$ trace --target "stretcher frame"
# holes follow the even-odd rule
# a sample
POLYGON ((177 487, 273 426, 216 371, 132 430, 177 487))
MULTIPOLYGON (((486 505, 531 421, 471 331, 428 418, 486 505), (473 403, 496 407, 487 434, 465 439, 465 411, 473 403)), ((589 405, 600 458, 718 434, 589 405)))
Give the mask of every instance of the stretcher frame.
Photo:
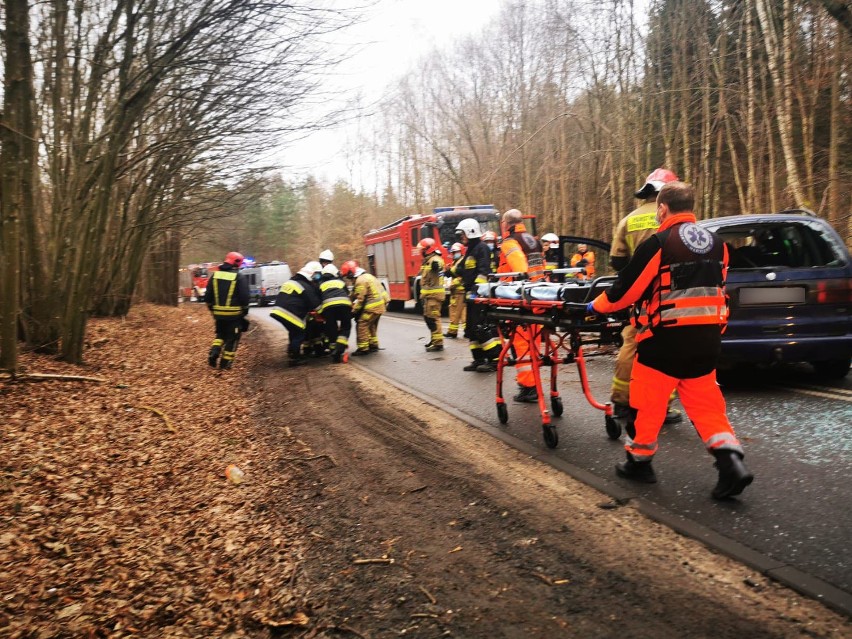
MULTIPOLYGON (((604 412, 606 433, 613 440, 621 436, 622 426, 614 415, 612 402, 600 402, 594 397, 589 384, 583 347, 583 334, 596 333, 599 337, 597 343, 618 343, 621 330, 629 320, 626 313, 615 315, 588 315, 586 305, 616 280, 614 276, 602 276, 589 281, 584 301, 576 302, 557 300, 507 299, 494 296, 494 287, 489 287, 489 297, 479 296, 472 301, 482 306, 484 320, 496 324, 502 341, 502 347, 498 358, 496 376, 496 407, 500 424, 508 424, 508 408, 502 390, 505 367, 527 362, 531 365, 537 393, 544 442, 548 448, 555 448, 558 444, 558 433, 551 421, 551 413, 557 417, 563 415, 564 407, 557 385, 559 363, 576 363, 584 396, 592 407, 604 412), (547 405, 541 377, 542 367, 550 369, 549 397, 550 411, 547 405), (527 346, 526 352, 519 357, 514 353, 513 342, 516 335, 521 335, 527 346)), ((520 282, 527 278, 526 273, 497 273, 489 275, 489 280, 520 282)), ((553 270, 554 275, 586 273, 581 267, 553 270)))

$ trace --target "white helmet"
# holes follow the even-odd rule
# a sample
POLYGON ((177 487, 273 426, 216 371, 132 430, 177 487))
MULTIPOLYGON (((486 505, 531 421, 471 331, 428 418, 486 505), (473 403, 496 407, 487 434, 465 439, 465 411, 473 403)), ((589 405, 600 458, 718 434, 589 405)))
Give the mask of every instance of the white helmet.
POLYGON ((559 237, 554 233, 545 233, 540 239, 540 241, 558 244, 559 242, 559 237))
POLYGON ((323 267, 319 262, 315 261, 308 261, 304 266, 298 273, 307 279, 311 279, 314 274, 321 271, 323 267))
POLYGON ((326 275, 330 275, 334 277, 338 276, 339 272, 338 268, 334 264, 329 263, 322 268, 322 273, 326 275))
POLYGON ((462 232, 468 239, 480 238, 483 234, 483 232, 478 221, 472 218, 467 218, 460 221, 456 229, 457 232, 462 232))
POLYGON ((322 251, 319 255, 319 260, 324 261, 333 262, 334 258, 333 253, 327 249, 322 251))

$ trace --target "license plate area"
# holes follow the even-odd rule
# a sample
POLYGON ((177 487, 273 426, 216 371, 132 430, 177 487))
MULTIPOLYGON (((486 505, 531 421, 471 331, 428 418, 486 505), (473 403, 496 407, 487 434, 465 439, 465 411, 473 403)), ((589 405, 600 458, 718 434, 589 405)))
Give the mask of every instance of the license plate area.
POLYGON ((739 302, 741 306, 772 305, 805 304, 806 300, 806 287, 797 286, 795 287, 748 287, 739 289, 739 302))

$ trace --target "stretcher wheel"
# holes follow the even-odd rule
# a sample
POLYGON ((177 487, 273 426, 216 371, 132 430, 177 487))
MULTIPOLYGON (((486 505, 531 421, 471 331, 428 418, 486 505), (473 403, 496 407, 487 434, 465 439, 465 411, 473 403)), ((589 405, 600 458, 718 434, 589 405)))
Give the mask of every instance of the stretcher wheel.
POLYGON ((548 424, 542 426, 543 430, 543 436, 545 443, 548 448, 556 448, 558 444, 558 434, 555 426, 548 424))
POLYGON ((507 407, 505 403, 498 403, 497 408, 498 418, 501 424, 506 424, 508 421, 508 411, 507 407))
POLYGON ((617 440, 621 435, 622 430, 621 426, 617 420, 611 415, 607 415, 605 418, 605 422, 606 432, 609 438, 613 440, 617 440))
POLYGON ((551 397, 551 407, 553 415, 557 416, 557 417, 562 415, 564 410, 562 399, 561 397, 551 397))

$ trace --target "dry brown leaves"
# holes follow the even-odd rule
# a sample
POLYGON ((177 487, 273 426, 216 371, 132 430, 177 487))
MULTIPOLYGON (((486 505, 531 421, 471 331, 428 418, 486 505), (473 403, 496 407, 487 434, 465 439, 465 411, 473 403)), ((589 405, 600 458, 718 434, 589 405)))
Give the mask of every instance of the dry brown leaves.
POLYGON ((0 483, 0 635, 8 637, 239 636, 265 636, 273 627, 307 624, 303 602, 293 588, 302 552, 301 532, 288 511, 280 486, 287 481, 286 470, 276 483, 252 481, 265 473, 265 448, 248 426, 253 390, 241 381, 241 372, 254 357, 251 340, 243 340, 234 370, 223 373, 208 368, 205 357, 212 338, 212 323, 204 306, 187 304, 177 308, 138 306, 124 319, 91 320, 85 367, 70 366, 45 356, 22 354, 26 372, 86 375, 106 378, 106 383, 56 381, 0 383, 2 461, 0 483), (227 482, 223 471, 234 463, 246 472, 246 481, 238 487, 227 482))

